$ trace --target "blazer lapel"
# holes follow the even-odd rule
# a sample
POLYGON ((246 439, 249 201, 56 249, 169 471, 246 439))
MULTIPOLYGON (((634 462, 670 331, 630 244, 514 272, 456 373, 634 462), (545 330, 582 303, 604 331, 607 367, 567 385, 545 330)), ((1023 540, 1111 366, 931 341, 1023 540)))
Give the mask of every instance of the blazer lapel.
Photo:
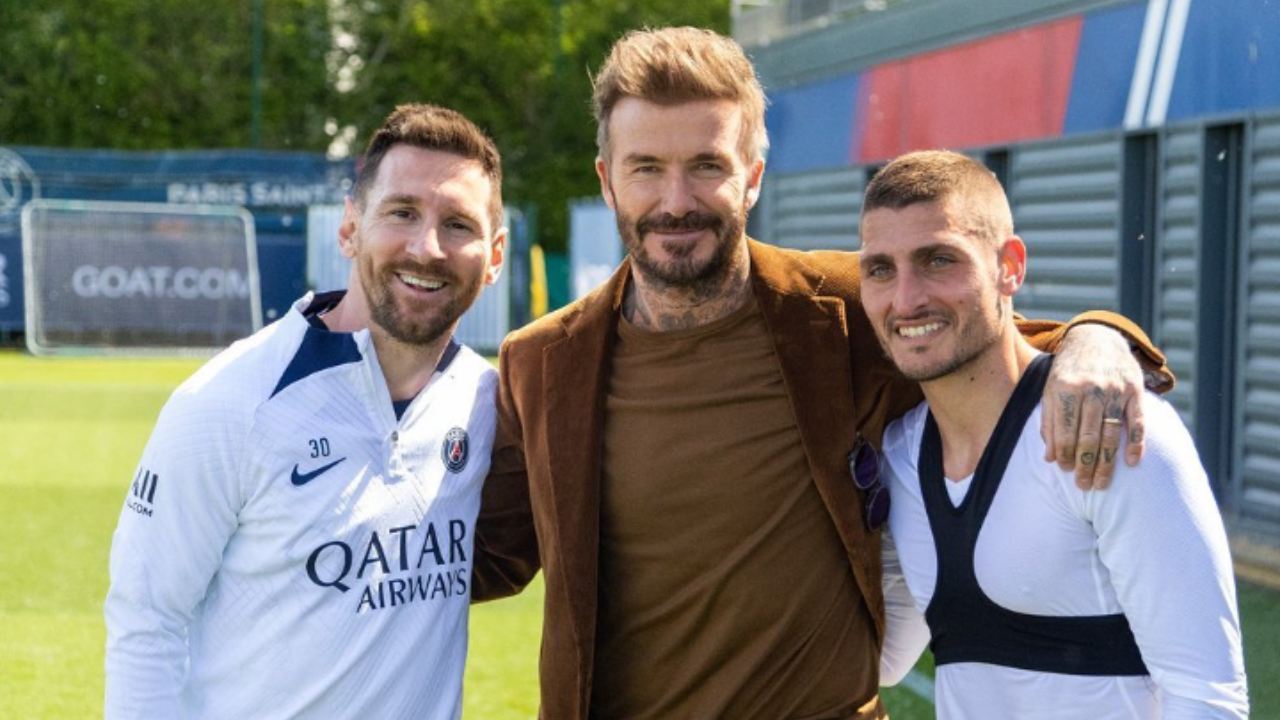
POLYGON ((854 444, 857 431, 844 303, 839 298, 820 295, 823 275, 795 259, 770 248, 752 243, 752 261, 756 280, 756 293, 769 331, 796 417, 801 438, 820 489, 827 496, 828 466, 813 466, 817 458, 842 457, 854 444))
POLYGON ((858 438, 860 417, 855 402, 845 305, 839 297, 821 295, 823 275, 792 256, 752 242, 752 259, 756 293, 775 349, 814 482, 849 554, 863 570, 854 573, 879 629, 881 625, 879 574, 866 572, 865 568, 878 567, 879 551, 862 519, 862 499, 848 473, 846 458, 858 438))

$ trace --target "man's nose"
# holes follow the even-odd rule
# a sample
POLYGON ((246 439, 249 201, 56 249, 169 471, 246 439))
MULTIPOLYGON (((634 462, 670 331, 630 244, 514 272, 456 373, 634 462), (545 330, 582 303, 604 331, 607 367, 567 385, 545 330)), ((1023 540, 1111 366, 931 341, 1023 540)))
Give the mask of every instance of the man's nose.
POLYGON ((421 232, 416 234, 408 245, 407 251, 412 257, 422 260, 437 260, 445 258, 439 230, 433 226, 429 226, 421 232))
POLYGON ((908 316, 928 304, 928 296, 925 285, 913 270, 907 270, 898 272, 894 290, 894 310, 896 315, 903 316, 908 316))
POLYGON ((660 207, 661 211, 675 217, 682 217, 697 209, 697 201, 694 196, 691 182, 685 174, 680 172, 671 172, 664 180, 660 207))

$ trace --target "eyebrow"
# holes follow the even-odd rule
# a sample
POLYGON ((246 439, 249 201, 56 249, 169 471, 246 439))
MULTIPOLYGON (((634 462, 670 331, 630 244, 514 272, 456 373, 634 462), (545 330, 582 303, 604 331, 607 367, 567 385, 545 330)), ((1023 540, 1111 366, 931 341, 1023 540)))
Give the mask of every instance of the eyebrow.
MULTIPOLYGON (((409 193, 396 193, 385 196, 380 202, 378 206, 395 206, 402 205, 419 206, 423 200, 419 197, 409 193)), ((447 214, 459 217, 469 222, 483 226, 482 214, 474 213, 458 204, 450 201, 446 206, 447 214)))
POLYGON ((723 162, 731 159, 726 154, 718 152, 713 151, 700 153, 693 158, 692 157, 692 162, 703 162, 710 161, 723 162))
POLYGON ((859 263, 860 267, 866 267, 871 264, 886 262, 892 260, 888 254, 880 252, 874 253, 864 253, 866 252, 860 254, 859 263))
POLYGON ((949 243, 935 243, 919 247, 912 251, 911 255, 912 259, 919 259, 926 258, 944 250, 954 251, 961 250, 957 244, 949 243))
MULTIPOLYGON (((623 164, 629 165, 652 164, 662 164, 666 161, 656 155, 640 153, 634 153, 623 158, 623 164)), ((688 160, 689 163, 695 163, 711 161, 720 162, 724 162, 730 159, 728 155, 724 153, 713 151, 699 153, 688 160)))
POLYGON ((661 163, 661 159, 654 155, 633 153, 623 158, 623 164, 627 165, 650 164, 657 164, 661 163))
POLYGON ((421 202, 420 198, 414 195, 406 193, 398 193, 385 196, 380 200, 379 205, 417 205, 421 202))
MULTIPOLYGON (((915 260, 926 258, 940 251, 955 249, 955 245, 947 243, 934 243, 916 248, 910 254, 910 259, 915 260)), ((880 252, 868 253, 864 252, 860 255, 859 262, 860 266, 865 266, 872 263, 894 262, 892 257, 889 253, 880 252)))

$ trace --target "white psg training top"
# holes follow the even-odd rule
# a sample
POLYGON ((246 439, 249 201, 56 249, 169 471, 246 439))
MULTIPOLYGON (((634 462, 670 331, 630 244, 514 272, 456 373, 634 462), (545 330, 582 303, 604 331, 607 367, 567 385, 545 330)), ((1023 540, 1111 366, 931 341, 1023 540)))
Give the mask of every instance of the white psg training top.
MULTIPOLYGON (((1088 676, 1047 673, 976 662, 959 662, 936 667, 936 701, 939 720, 1017 720, 1031 718, 1131 719, 1144 718, 1245 718, 1249 714, 1234 584, 1226 537, 1215 501, 1191 439, 1171 405, 1149 392, 1143 399, 1147 440, 1144 457, 1136 468, 1117 462, 1114 481, 1107 491, 1083 492, 1076 488, 1073 475, 1043 460, 1045 447, 1039 433, 1041 408, 1037 407, 1026 422, 977 540, 973 561, 980 588, 996 604, 1022 614, 1058 616, 1125 614, 1150 676, 1088 676)), ((913 665, 930 639, 923 617, 933 595, 937 576, 937 553, 916 470, 928 405, 922 404, 886 429, 881 460, 882 479, 889 484, 892 502, 884 560, 888 630, 881 668, 882 684, 895 684, 913 665)), ((945 480, 953 505, 960 505, 973 477, 957 482, 945 480)))
POLYGON ((397 418, 368 333, 333 333, 311 327, 302 312, 312 302, 309 294, 282 319, 217 356, 178 389, 164 407, 128 493, 110 553, 111 584, 107 600, 106 719, 293 718, 384 718, 447 719, 460 717, 475 523, 494 436, 496 373, 489 363, 463 347, 397 418))

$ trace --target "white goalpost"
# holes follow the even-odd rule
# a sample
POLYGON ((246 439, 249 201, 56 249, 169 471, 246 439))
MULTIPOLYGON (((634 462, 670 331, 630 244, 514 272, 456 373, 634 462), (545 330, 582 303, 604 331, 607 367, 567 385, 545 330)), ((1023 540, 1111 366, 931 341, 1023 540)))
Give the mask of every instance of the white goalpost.
POLYGON ((262 327, 260 286, 252 216, 242 207, 55 200, 32 200, 23 208, 22 225, 25 291, 26 344, 32 354, 210 354, 262 327))

